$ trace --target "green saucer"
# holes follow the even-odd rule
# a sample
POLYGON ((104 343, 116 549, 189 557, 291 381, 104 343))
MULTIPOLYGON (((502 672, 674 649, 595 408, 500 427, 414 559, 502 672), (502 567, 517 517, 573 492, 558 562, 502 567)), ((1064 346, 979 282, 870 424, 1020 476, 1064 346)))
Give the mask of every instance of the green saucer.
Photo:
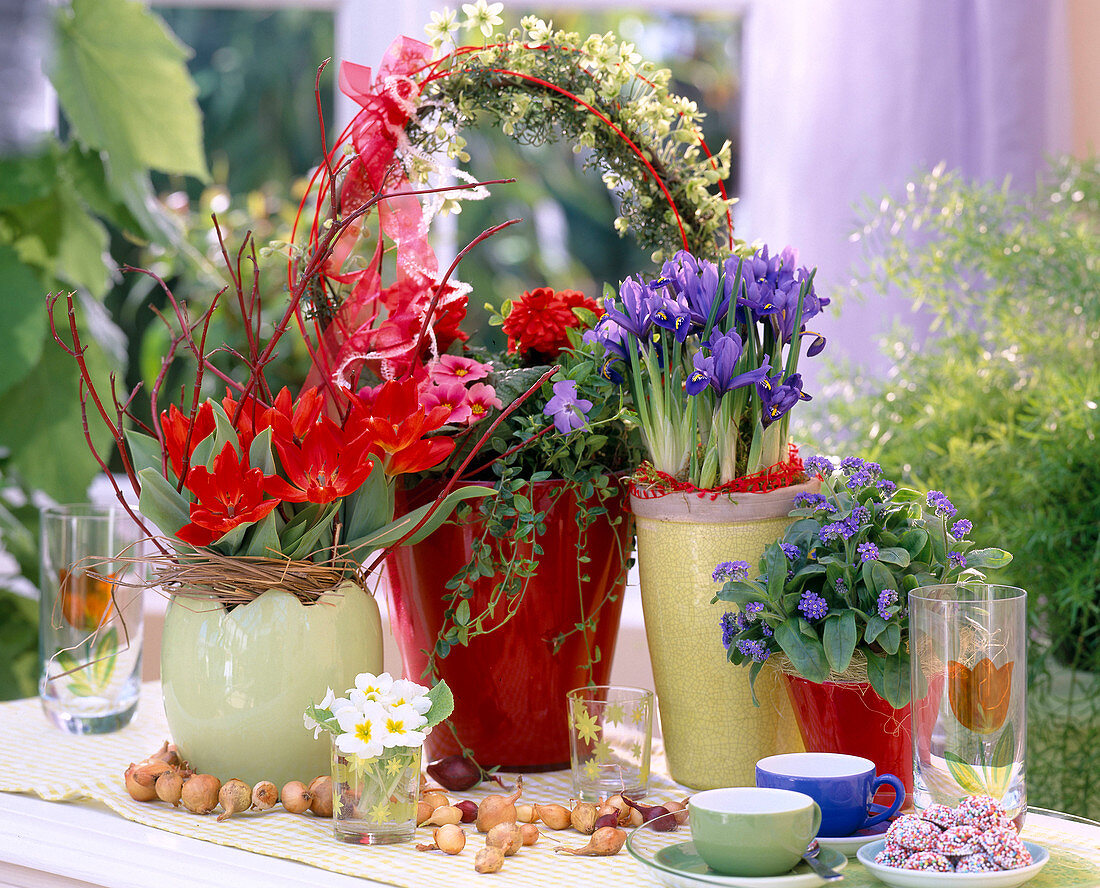
MULTIPOLYGON (((697 853, 692 842, 684 842, 658 849, 648 863, 666 872, 729 888, 812 888, 826 883, 811 870, 806 863, 801 862, 788 872, 777 876, 761 877, 732 876, 719 873, 709 867, 697 853)), ((817 859, 824 865, 834 870, 840 871, 847 865, 848 859, 843 853, 833 849, 821 848, 817 859)))

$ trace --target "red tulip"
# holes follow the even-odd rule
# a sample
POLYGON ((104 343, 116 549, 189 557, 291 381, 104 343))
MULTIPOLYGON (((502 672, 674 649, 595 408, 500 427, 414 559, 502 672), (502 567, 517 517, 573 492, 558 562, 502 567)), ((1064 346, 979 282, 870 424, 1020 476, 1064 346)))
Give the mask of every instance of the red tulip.
POLYGON ((171 405, 168 410, 161 413, 161 426, 164 439, 164 445, 168 455, 171 468, 178 478, 182 471, 185 447, 188 463, 197 445, 215 430, 215 423, 212 406, 209 402, 202 404, 197 412, 193 423, 175 405, 171 405))
POLYGON ((213 472, 202 466, 192 468, 187 476, 186 485, 196 498, 196 502, 190 504, 190 522, 175 534, 180 540, 198 546, 210 545, 226 533, 241 524, 259 521, 268 515, 279 503, 278 499, 265 500, 264 496, 273 482, 282 480, 263 475, 262 469, 249 467, 246 459, 242 461, 232 443, 227 442, 213 461, 213 472))

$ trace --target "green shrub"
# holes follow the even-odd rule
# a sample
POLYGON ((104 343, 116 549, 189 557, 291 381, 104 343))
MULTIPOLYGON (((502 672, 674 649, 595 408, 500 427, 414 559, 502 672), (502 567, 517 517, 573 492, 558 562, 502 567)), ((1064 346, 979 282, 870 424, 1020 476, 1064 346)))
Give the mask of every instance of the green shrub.
POLYGON ((885 346, 896 368, 887 381, 850 378, 852 398, 833 397, 831 428, 844 431, 845 439, 820 442, 829 449, 863 451, 916 486, 943 489, 983 532, 980 545, 1000 545, 1016 556, 998 580, 1028 589, 1031 621, 1029 801, 1100 817, 1100 796, 1093 789, 1100 768, 1100 632, 1100 186, 1100 161, 1063 160, 1054 163, 1032 194, 965 181, 941 168, 908 187, 901 201, 886 200, 869 216, 860 236, 867 248, 867 264, 856 286, 870 300, 900 290, 930 319, 932 332, 922 347, 906 329, 894 330, 885 346))

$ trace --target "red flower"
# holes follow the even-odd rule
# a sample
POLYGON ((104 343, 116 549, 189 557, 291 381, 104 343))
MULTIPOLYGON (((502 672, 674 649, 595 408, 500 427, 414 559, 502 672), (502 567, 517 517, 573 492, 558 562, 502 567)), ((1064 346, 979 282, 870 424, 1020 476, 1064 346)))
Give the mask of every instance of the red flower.
POLYGON ((196 546, 208 546, 238 525, 263 520, 279 503, 278 499, 267 500, 263 498, 271 482, 281 480, 264 475, 261 469, 248 467, 247 459, 241 461, 232 443, 227 442, 213 462, 213 472, 202 466, 192 468, 187 477, 186 486, 195 496, 197 501, 190 504, 190 523, 181 528, 176 535, 180 540, 196 546))
POLYGON ((274 441, 288 484, 280 479, 269 484, 269 491, 284 501, 326 504, 354 492, 365 482, 374 465, 369 456, 371 441, 368 436, 361 433, 353 440, 348 440, 345 430, 326 417, 311 425, 302 437, 282 435, 276 426, 274 441))
POLYGON ((582 323, 573 308, 585 308, 599 317, 603 312, 596 302, 577 291, 569 290, 555 291, 546 286, 522 293, 521 297, 513 303, 502 329, 508 336, 508 353, 534 351, 551 358, 570 345, 566 330, 579 328, 582 323))
POLYGON ((164 443, 172 469, 178 478, 182 471, 185 445, 188 464, 197 445, 215 430, 215 422, 211 403, 207 403, 201 405, 195 416, 194 425, 174 404, 161 414, 161 426, 164 437, 164 443), (190 429, 190 441, 187 437, 190 429))
POLYGON ((422 436, 445 425, 451 411, 450 405, 442 404, 427 411, 421 403, 416 382, 410 378, 399 382, 391 381, 384 384, 377 390, 369 409, 353 412, 346 425, 350 434, 353 424, 369 438, 368 449, 383 456, 386 475, 392 475, 420 471, 436 466, 453 451, 455 444, 453 439, 445 437, 427 439, 422 436))
POLYGON ((247 453, 256 434, 267 427, 266 415, 269 409, 253 396, 249 396, 240 403, 228 392, 221 402, 225 412, 236 431, 243 452, 247 453), (238 404, 241 404, 238 416, 238 404))
POLYGON ((288 388, 284 387, 276 397, 273 406, 266 411, 256 428, 257 433, 270 426, 273 430, 273 435, 302 440, 318 421, 325 404, 325 397, 319 387, 314 387, 303 390, 296 400, 292 398, 288 388))

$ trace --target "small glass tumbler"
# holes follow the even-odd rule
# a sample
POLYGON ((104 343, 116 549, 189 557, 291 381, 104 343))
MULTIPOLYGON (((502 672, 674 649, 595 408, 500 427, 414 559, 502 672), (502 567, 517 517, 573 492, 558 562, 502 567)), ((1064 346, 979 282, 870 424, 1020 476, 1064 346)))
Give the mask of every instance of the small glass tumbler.
POLYGON ((133 717, 140 693, 143 628, 143 534, 121 506, 69 505, 44 508, 41 515, 39 665, 39 694, 46 714, 59 728, 74 734, 105 733, 125 727, 133 717))
POLYGON ((918 812, 936 803, 953 806, 972 795, 988 795, 999 801, 1019 829, 1026 806, 1025 771, 1026 735, 1026 591, 1012 587, 971 582, 918 588, 909 593, 914 769, 914 802, 918 812))
POLYGON ((567 692, 567 702, 572 774, 574 790, 581 800, 598 801, 618 792, 629 792, 632 798, 645 797, 649 782, 654 695, 652 691, 638 688, 611 686, 587 686, 567 692))
POLYGON ((420 785, 422 747, 391 747, 375 758, 343 754, 334 744, 332 764, 334 834, 338 840, 350 843, 372 845, 397 843, 412 840, 416 825, 416 811, 420 785))

